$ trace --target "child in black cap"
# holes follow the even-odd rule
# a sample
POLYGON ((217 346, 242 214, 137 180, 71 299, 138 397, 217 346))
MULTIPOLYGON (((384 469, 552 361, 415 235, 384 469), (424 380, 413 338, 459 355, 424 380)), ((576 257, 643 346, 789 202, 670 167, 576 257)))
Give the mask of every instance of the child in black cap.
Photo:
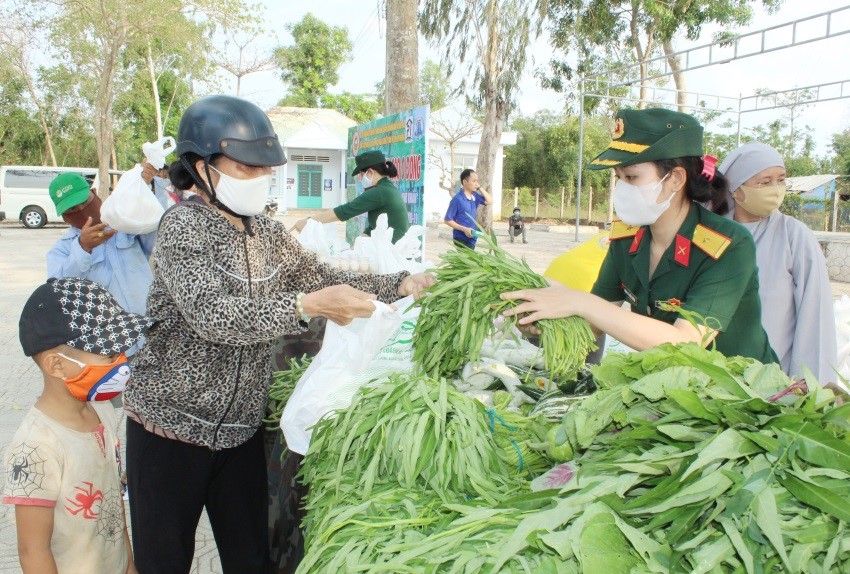
POLYGON ((84 279, 52 279, 35 290, 25 305, 19 322, 19 336, 25 355, 33 358, 43 373, 44 390, 17 430, 5 456, 6 481, 3 490, 3 503, 15 505, 19 556, 23 572, 48 572, 63 571, 116 573, 135 572, 122 503, 120 448, 115 410, 107 401, 123 391, 131 372, 125 353, 155 321, 123 310, 102 286, 84 279))

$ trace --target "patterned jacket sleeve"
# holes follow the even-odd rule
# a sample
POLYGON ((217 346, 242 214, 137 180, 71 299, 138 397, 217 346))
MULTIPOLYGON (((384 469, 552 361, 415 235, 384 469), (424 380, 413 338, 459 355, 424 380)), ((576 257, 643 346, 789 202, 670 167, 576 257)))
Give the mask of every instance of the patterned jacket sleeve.
POLYGON ((228 295, 211 249, 204 239, 204 234, 192 227, 202 224, 188 209, 175 209, 165 216, 161 224, 155 258, 156 272, 190 328, 203 338, 213 343, 233 345, 247 345, 270 341, 281 335, 298 333, 306 330, 295 312, 295 293, 285 292, 264 298, 252 298, 228 295))

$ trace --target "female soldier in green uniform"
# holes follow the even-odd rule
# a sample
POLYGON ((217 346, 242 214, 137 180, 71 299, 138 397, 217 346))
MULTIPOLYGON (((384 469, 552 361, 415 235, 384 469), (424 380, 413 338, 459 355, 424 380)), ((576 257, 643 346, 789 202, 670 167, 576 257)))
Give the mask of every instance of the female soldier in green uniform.
POLYGON ((577 315, 585 318, 597 330, 608 334, 635 349, 642 350, 664 343, 709 342, 716 340, 717 349, 727 355, 740 355, 766 362, 778 362, 762 327, 754 242, 746 229, 702 207, 699 202, 711 202, 720 212, 726 209, 727 184, 722 175, 714 171, 715 158, 702 155, 703 129, 692 115, 661 109, 634 110, 626 109, 618 111, 612 144, 591 162, 589 169, 613 168, 619 180, 614 188, 614 207, 621 220, 612 227, 610 248, 590 294, 556 284, 547 288, 503 293, 502 298, 524 300, 505 315, 525 315, 519 322, 525 326, 539 319, 577 315), (700 315, 705 323, 695 325, 670 308, 676 307, 700 315), (631 305, 631 312, 620 305, 625 300, 631 305))
POLYGON ((388 218, 388 226, 393 229, 392 243, 395 243, 405 235, 409 228, 408 210, 397 187, 390 180, 398 176, 397 168, 391 161, 387 161, 383 153, 379 149, 361 153, 355 157, 356 168, 353 170, 352 177, 359 177, 365 191, 351 201, 331 209, 321 211, 313 216, 299 220, 292 228, 300 232, 311 218, 321 223, 344 222, 363 213, 367 213, 367 226, 363 232, 369 236, 375 228, 379 215, 386 213, 388 218))

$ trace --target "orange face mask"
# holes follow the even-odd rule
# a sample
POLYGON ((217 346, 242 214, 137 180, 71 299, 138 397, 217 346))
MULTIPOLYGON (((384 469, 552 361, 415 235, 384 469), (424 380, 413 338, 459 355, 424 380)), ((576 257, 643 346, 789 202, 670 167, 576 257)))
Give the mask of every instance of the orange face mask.
POLYGON ((81 401, 102 401, 111 399, 123 392, 130 377, 130 366, 126 356, 123 352, 111 363, 103 365, 88 365, 59 353, 62 357, 80 366, 83 370, 76 377, 63 379, 66 385, 73 396, 81 401))

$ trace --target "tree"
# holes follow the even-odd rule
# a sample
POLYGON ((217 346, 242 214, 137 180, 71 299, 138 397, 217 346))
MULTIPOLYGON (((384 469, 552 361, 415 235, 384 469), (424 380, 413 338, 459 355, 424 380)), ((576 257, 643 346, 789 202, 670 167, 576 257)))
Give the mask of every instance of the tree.
MULTIPOLYGON (((639 107, 644 107, 648 98, 650 67, 648 60, 652 59, 660 46, 665 54, 677 91, 677 103, 680 111, 685 111, 686 104, 685 83, 681 63, 675 53, 674 40, 682 31, 691 40, 698 39, 705 24, 716 24, 729 27, 746 25, 752 18, 752 3, 745 0, 671 0, 665 3, 654 0, 550 0, 552 45, 567 56, 577 51, 579 62, 578 72, 582 74, 599 69, 598 63, 606 59, 618 45, 629 46, 638 65, 640 84, 639 107), (597 66, 581 66, 587 58, 597 66), (602 58, 588 58, 595 52, 602 52, 602 58)), ((553 62, 553 71, 556 76, 571 75, 577 70, 564 59, 553 62)), ((769 10, 777 9, 782 0, 762 0, 762 4, 769 10)))
POLYGON ((467 114, 448 110, 441 114, 434 114, 430 116, 430 131, 442 139, 445 143, 444 148, 448 148, 449 156, 449 161, 447 166, 442 153, 437 152, 434 146, 429 147, 428 160, 441 171, 439 186, 453 196, 456 190, 454 178, 455 164, 455 152, 457 143, 461 140, 481 131, 481 125, 467 114))
POLYGON ((352 119, 359 124, 373 120, 377 118, 383 108, 382 104, 373 96, 369 94, 355 94, 348 92, 343 92, 340 94, 324 94, 321 99, 319 107, 333 109, 352 119))
POLYGON ((435 111, 445 107, 448 102, 450 90, 447 84, 450 80, 444 66, 431 60, 426 60, 422 65, 420 72, 419 89, 419 105, 430 105, 430 110, 435 111))
POLYGON ((226 39, 223 48, 218 51, 214 63, 236 78, 236 95, 241 96, 241 81, 243 77, 255 73, 275 69, 275 59, 273 55, 250 47, 260 37, 260 30, 253 30, 244 34, 226 39))
POLYGON ((850 127, 833 135, 831 146, 835 155, 832 160, 832 165, 831 170, 836 173, 843 175, 850 175, 850 127))
POLYGON ((13 25, 0 28, 0 42, 4 45, 6 54, 5 63, 8 67, 9 74, 17 78, 25 89, 29 100, 36 109, 37 115, 44 138, 46 153, 52 166, 56 166, 57 162, 53 144, 53 126, 47 121, 50 113, 46 99, 36 86, 38 80, 34 76, 35 66, 32 61, 31 48, 37 45, 34 29, 23 26, 18 27, 13 25))
POLYGON ((342 63, 348 60, 352 53, 352 45, 346 28, 329 26, 308 12, 301 21, 295 24, 288 24, 284 27, 292 34, 294 42, 292 46, 278 47, 274 53, 275 60, 281 71, 281 77, 290 91, 280 104, 301 107, 318 107, 321 97, 327 93, 329 87, 339 81, 338 70, 342 63))
MULTIPOLYGON (((429 59, 422 63, 419 74, 419 98, 416 105, 430 105, 430 109, 434 111, 447 107, 452 90, 448 85, 450 78, 446 68, 442 64, 429 59)), ((386 95, 385 80, 375 83, 375 93, 377 101, 384 102, 386 95)))
MULTIPOLYGON (((519 82, 526 65, 528 46, 540 33, 547 6, 547 0, 425 0, 420 20, 423 33, 431 42, 443 45, 448 74, 453 72, 454 62, 461 62, 466 68, 458 92, 466 94, 484 116, 476 170, 482 187, 492 190, 495 163, 505 122, 516 103, 515 99, 519 82)), ((492 216, 488 208, 481 219, 484 228, 489 229, 492 216)))
POLYGON ((386 0, 386 61, 385 65, 386 91, 384 106, 384 115, 391 115, 414 107, 419 103, 418 51, 417 9, 419 0, 386 0))
MULTIPOLYGON (((107 171, 114 154, 114 133, 115 125, 114 103, 125 61, 134 49, 155 38, 174 38, 196 47, 195 55, 202 58, 209 48, 210 36, 207 32, 217 26, 234 29, 244 25, 254 18, 242 0, 135 0, 132 4, 118 0, 51 0, 50 2, 21 4, 17 9, 24 12, 22 20, 32 22, 34 26, 47 30, 52 47, 62 61, 80 80, 91 79, 96 88, 92 91, 94 133, 101 181, 108 181, 107 171)), ((104 198, 108 193, 108 186, 103 186, 99 192, 104 198)))

